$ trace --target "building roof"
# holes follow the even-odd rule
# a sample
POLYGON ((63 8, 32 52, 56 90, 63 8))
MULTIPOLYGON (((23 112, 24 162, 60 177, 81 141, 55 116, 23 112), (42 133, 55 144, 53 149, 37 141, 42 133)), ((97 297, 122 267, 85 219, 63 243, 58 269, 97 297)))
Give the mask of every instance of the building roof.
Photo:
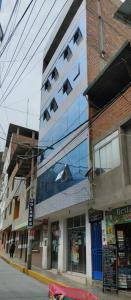
POLYGON ((96 78, 87 88, 84 92, 84 95, 88 95, 90 100, 96 107, 100 108, 102 107, 120 94, 130 86, 131 82, 131 45, 129 41, 126 41, 124 44, 110 62, 102 71, 96 78))
POLYGON ((121 21, 127 25, 131 26, 131 0, 126 0, 118 9, 114 15, 114 17, 120 21, 121 21))
POLYGON ((8 130, 6 142, 6 147, 9 147, 11 137, 13 133, 17 133, 17 129, 19 128, 19 135, 22 135, 28 137, 32 137, 32 132, 35 132, 35 138, 38 139, 38 131, 35 131, 35 130, 24 127, 10 123, 8 130))

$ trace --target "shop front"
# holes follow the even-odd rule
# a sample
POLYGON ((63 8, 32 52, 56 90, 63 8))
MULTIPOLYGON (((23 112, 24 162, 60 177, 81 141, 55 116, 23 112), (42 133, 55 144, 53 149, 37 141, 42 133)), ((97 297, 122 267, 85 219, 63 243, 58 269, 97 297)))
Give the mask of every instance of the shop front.
POLYGON ((86 232, 85 215, 79 215, 81 216, 77 216, 67 219, 67 226, 68 246, 68 271, 86 274, 86 232))
POLYGON ((106 224, 107 240, 107 244, 110 245, 116 245, 117 251, 117 264, 118 284, 118 288, 121 289, 131 289, 131 206, 125 206, 127 207, 122 207, 118 208, 106 213, 106 224))

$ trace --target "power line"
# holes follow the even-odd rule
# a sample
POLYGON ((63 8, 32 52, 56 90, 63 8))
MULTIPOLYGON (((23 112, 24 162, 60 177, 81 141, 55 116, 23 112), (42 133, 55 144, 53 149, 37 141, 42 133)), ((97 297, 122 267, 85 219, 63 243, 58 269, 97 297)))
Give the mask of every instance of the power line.
MULTIPOLYGON (((14 31, 12 29, 14 28, 17 18, 20 6, 21 0, 19 0, 20 1, 18 6, 17 4, 15 15, 14 18, 14 22, 12 22, 12 25, 10 29, 9 35, 10 37, 11 31, 14 31)), ((9 43, 8 45, 5 58, 6 60, 9 51, 10 45, 9 43)), ((1 78, 2 80, 2 75, 4 68, 4 63, 3 65, 3 69, 1 69, 1 78)), ((2 86, 2 81, 1 84, 2 86)))
POLYGON ((18 4, 19 0, 16 0, 15 4, 12 11, 8 22, 4 33, 4 39, 7 32, 9 26, 14 13, 18 4))
POLYGON ((7 46, 15 33, 20 24, 25 16, 32 3, 34 0, 31 0, 29 4, 24 12, 22 16, 16 25, 13 31, 9 37, 3 48, 0 53, 0 58, 2 56, 7 46))
MULTIPOLYGON (((68 1, 69 0, 66 0, 66 1, 57 15, 52 23, 44 36, 41 41, 38 45, 34 52, 33 53, 30 59, 26 65, 23 70, 18 77, 13 86, 3 100, 3 101, 0 102, 0 105, 5 101, 12 91, 19 80, 26 69, 36 53, 46 37, 47 37, 48 34, 52 28, 52 27, 58 18, 61 13, 61 12, 65 6, 68 1)), ((49 12, 46 18, 47 19, 53 7, 52 7, 49 12)), ((12 81, 11 81, 8 87, 8 89, 10 85, 12 81)), ((55 0, 54 5, 55 3, 58 0, 55 0)), ((5 92, 6 94, 7 89, 5 92)), ((2 100, 1 98, 0 100, 2 100)))
MULTIPOLYGON (((8 67, 5 74, 3 79, 1 83, 1 85, 3 84, 7 76, 7 73, 8 75, 10 71, 12 66, 13 66, 12 61, 13 63, 13 59, 18 48, 23 35, 25 31, 27 25, 29 21, 33 11, 36 4, 36 1, 38 0, 35 0, 34 4, 33 5, 29 15, 27 19, 21 34, 18 41, 14 51, 8 67)), ((25 42, 25 40, 24 40, 21 46, 20 50, 20 52, 25 42)), ((15 59, 17 58, 19 53, 17 53, 17 57, 16 55, 15 59)))

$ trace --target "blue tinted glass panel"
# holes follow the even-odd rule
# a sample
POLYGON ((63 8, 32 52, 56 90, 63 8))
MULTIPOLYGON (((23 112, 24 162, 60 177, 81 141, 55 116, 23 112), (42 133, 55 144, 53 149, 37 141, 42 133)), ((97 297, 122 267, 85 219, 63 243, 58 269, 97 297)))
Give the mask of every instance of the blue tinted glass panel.
POLYGON ((80 145, 75 148, 49 169, 44 173, 38 177, 37 182, 37 203, 41 202, 56 194, 85 179, 85 176, 88 170, 88 142, 89 141, 85 140, 80 145))

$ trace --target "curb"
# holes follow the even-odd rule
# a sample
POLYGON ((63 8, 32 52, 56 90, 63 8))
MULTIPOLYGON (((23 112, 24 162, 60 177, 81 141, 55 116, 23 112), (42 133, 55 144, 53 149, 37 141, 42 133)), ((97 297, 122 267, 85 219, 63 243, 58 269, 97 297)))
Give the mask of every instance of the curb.
POLYGON ((12 266, 12 267, 25 274, 45 284, 46 285, 53 284, 51 283, 59 284, 64 286, 68 286, 66 285, 62 282, 56 280, 41 274, 40 273, 35 271, 29 270, 27 268, 20 265, 16 263, 11 260, 0 254, 0 258, 8 264, 12 266))

